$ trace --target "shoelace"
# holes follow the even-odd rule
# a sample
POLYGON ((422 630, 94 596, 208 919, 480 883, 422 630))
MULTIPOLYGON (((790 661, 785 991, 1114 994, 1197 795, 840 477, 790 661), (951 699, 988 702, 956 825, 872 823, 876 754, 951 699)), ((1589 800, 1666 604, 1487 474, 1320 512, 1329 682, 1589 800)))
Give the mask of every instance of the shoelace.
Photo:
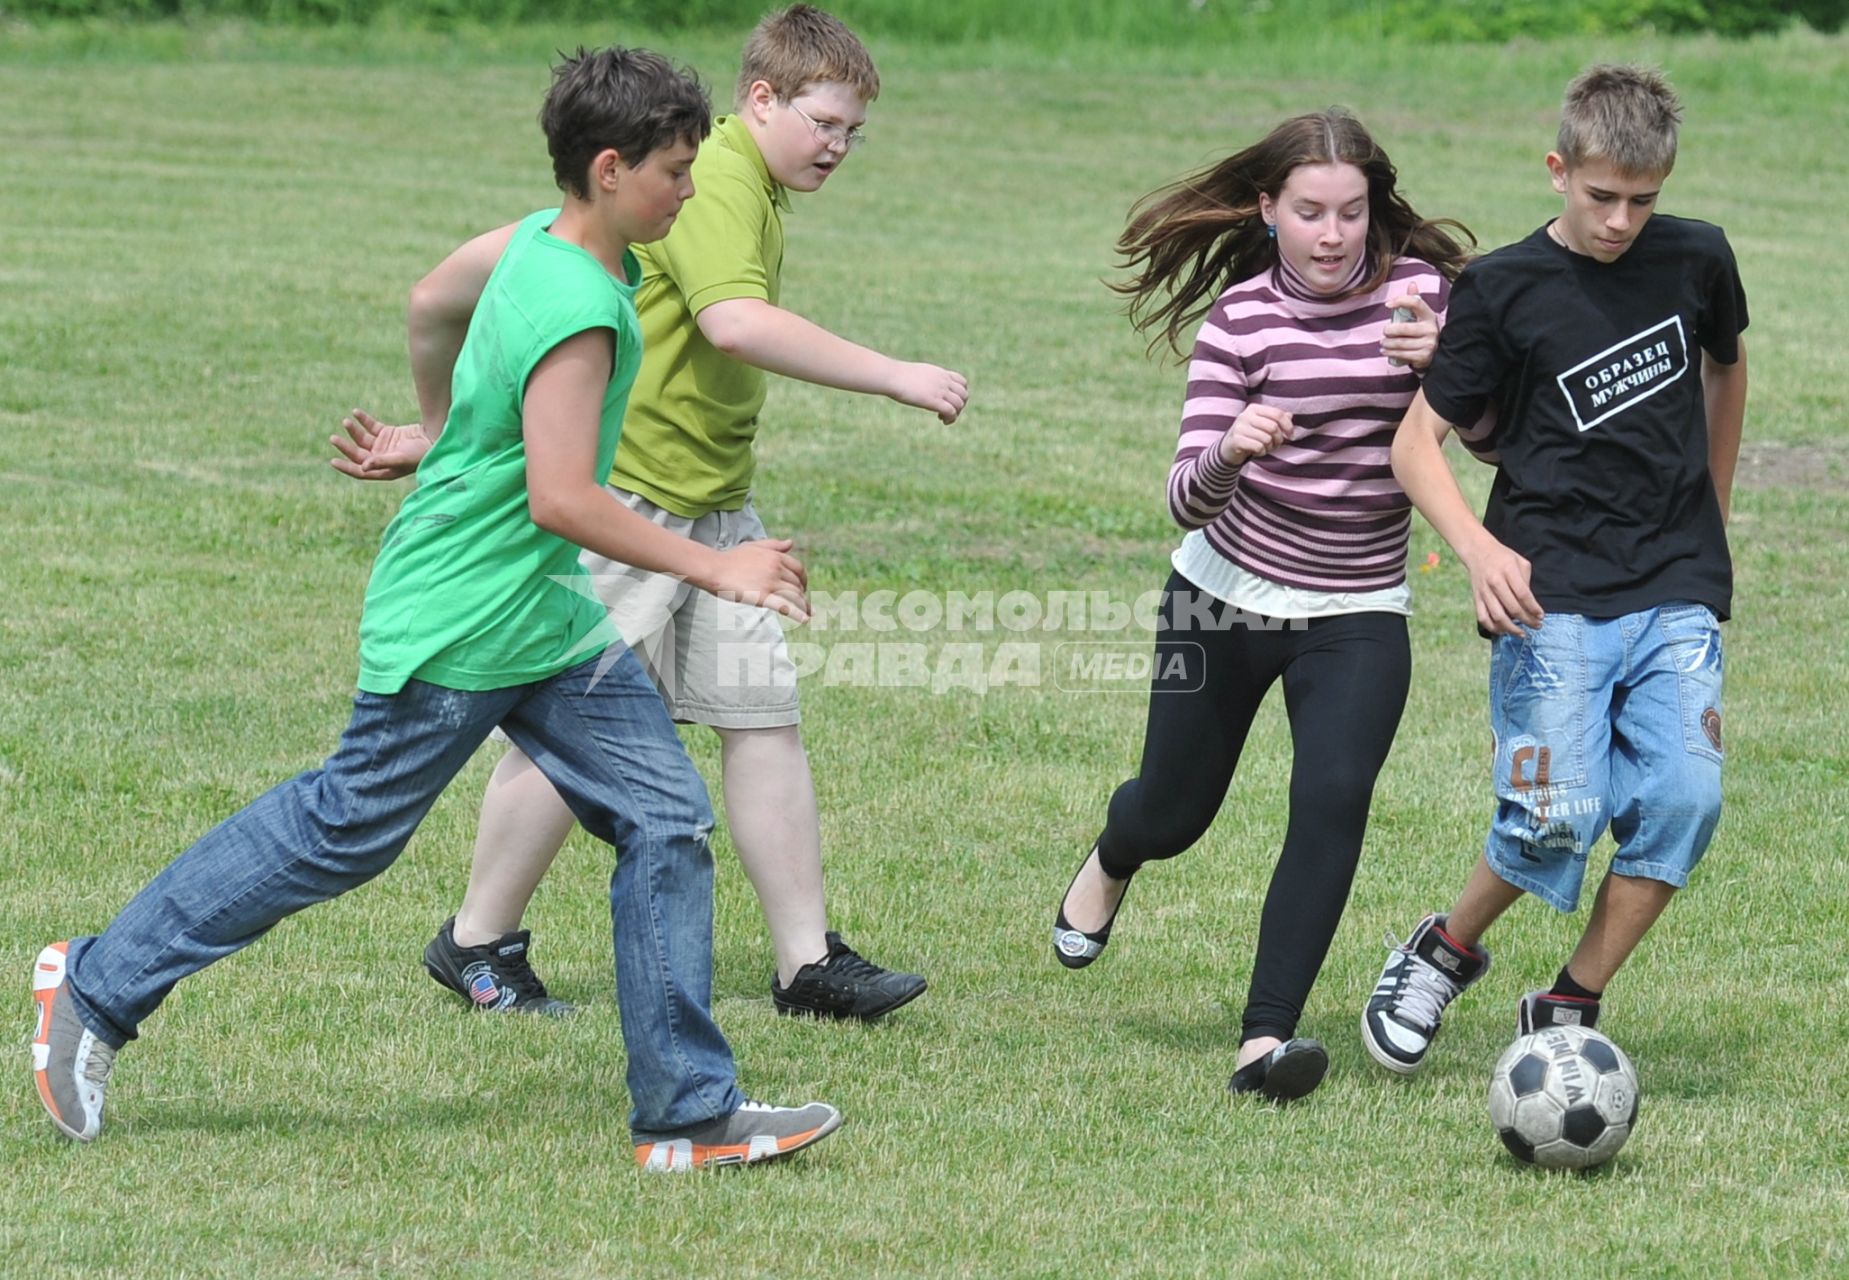
POLYGON ((844 978, 875 978, 884 973, 879 967, 866 960, 850 947, 844 945, 830 957, 823 970, 825 974, 837 975, 844 978))
POLYGON ((112 1070, 117 1050, 98 1039, 94 1039, 83 1072, 84 1079, 89 1083, 99 1088, 105 1086, 112 1070))
POLYGON ((526 953, 522 952, 518 956, 499 958, 496 967, 504 984, 511 987, 523 998, 537 1000, 549 999, 547 990, 527 960, 526 953))
POLYGON ((1461 985, 1393 939, 1390 933, 1387 937, 1388 944, 1406 956, 1400 970, 1395 1013, 1401 1020, 1429 1031, 1438 1027, 1444 1007, 1462 990, 1461 985))

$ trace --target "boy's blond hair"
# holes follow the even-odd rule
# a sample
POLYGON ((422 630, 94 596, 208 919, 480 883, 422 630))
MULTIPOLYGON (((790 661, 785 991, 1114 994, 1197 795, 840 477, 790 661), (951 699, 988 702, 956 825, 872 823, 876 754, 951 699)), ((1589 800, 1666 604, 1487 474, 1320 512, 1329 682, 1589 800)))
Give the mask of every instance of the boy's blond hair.
POLYGON ((1677 96, 1659 71, 1632 65, 1600 64, 1587 68, 1567 87, 1555 150, 1570 169, 1591 160, 1605 160, 1625 176, 1667 175, 1674 166, 1682 109, 1677 96))
POLYGON ((785 102, 815 83, 834 82, 848 86, 865 102, 876 100, 880 87, 879 75, 863 43, 837 18, 810 5, 798 3, 764 17, 753 30, 744 47, 735 101, 742 106, 751 85, 762 79, 785 102))

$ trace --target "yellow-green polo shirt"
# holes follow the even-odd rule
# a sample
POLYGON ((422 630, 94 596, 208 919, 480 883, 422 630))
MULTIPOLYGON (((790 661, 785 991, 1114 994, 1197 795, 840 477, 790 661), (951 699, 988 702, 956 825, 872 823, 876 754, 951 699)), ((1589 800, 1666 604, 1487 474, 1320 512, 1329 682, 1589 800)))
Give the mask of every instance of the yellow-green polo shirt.
POLYGON ((679 515, 692 517, 742 507, 750 491, 754 468, 753 444, 767 384, 764 371, 721 354, 700 330, 694 317, 712 303, 747 297, 777 304, 785 239, 780 215, 789 208, 787 191, 772 179, 753 137, 740 116, 719 117, 691 167, 696 194, 683 208, 667 236, 652 244, 635 246, 646 281, 635 298, 642 329, 644 357, 631 397, 611 482, 679 515))

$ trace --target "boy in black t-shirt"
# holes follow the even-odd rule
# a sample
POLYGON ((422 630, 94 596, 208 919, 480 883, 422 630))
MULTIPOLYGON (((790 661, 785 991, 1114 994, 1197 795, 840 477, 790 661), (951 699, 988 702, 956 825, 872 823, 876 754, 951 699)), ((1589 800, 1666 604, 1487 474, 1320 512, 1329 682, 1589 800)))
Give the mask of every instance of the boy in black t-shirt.
POLYGON ((1744 412, 1746 303, 1731 250, 1719 227, 1653 212, 1674 160, 1681 106, 1655 71, 1595 65, 1568 86, 1556 150, 1545 159, 1564 211, 1540 230, 1469 265, 1456 283, 1438 354, 1396 435, 1392 453, 1396 478, 1468 568, 1480 627, 1493 641, 1490 682, 1497 807, 1483 855, 1449 915, 1429 915, 1390 956, 1361 1022, 1370 1055, 1402 1075, 1420 1067, 1449 1001, 1489 969, 1481 935, 1525 891, 1566 912, 1575 908, 1589 850, 1608 824, 1618 846, 1580 941, 1551 990, 1527 994, 1518 1005, 1519 1029, 1597 1021, 1600 994, 1705 852, 1720 811, 1722 647, 1718 624, 1731 610, 1731 566, 1724 529, 1744 412), (1484 520, 1473 517, 1438 447, 1447 425, 1498 468, 1484 520))

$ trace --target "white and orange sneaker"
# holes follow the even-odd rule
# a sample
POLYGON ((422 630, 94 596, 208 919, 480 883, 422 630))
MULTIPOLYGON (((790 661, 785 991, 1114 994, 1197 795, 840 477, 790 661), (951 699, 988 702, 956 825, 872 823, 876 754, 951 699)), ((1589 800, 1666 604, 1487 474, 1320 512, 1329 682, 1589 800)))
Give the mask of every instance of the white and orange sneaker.
POLYGON ((63 1133, 79 1141, 90 1142, 101 1130, 105 1090, 117 1051, 84 1027, 73 1009, 66 980, 68 941, 44 947, 34 965, 33 988, 38 1023, 32 1041, 33 1071, 38 1094, 51 1119, 63 1133))
POLYGON ((687 1172, 695 1169, 755 1163, 786 1156, 821 1140, 841 1125, 842 1117, 838 1110, 828 1104, 813 1102, 800 1107, 781 1107, 746 1100, 736 1112, 703 1125, 670 1134, 634 1134, 637 1165, 648 1172, 687 1172))

